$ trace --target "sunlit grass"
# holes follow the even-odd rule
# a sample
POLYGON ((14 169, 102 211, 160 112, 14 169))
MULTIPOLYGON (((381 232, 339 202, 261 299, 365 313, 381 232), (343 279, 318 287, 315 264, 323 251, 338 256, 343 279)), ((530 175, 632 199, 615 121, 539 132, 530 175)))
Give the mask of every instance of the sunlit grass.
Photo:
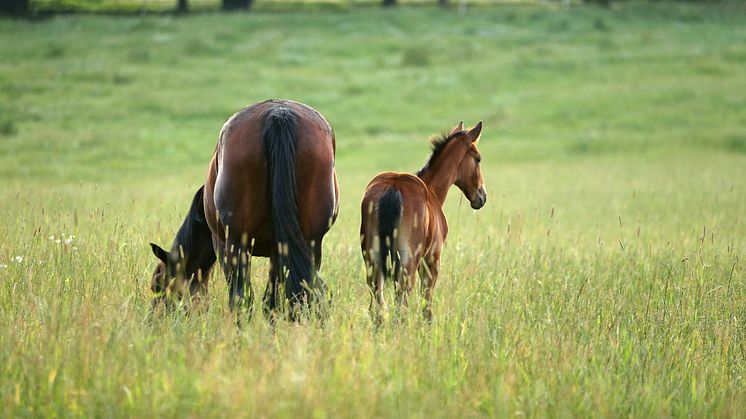
MULTIPOLYGON (((60 17, 41 22, 0 20, 0 57, 0 304, 0 408, 4 416, 115 416, 454 417, 471 416, 742 417, 746 407, 746 285, 744 281, 746 180, 746 87, 743 7, 732 3, 712 7, 632 5, 614 10, 506 7, 456 15, 432 9, 305 14, 206 15, 179 19, 167 17, 60 17), (155 261, 146 243, 169 244, 203 175, 223 120, 246 103, 274 96, 296 98, 317 107, 335 125, 342 204, 339 220, 325 240, 322 272, 335 294, 326 325, 278 323, 273 333, 257 306, 255 318, 238 330, 228 309, 223 275, 213 275, 206 313, 150 320, 148 279, 155 261), (359 203, 365 183, 379 170, 417 170, 426 159, 428 137, 461 121, 486 121, 480 146, 489 196, 486 207, 474 213, 454 187, 446 205, 450 232, 435 293, 434 322, 426 326, 415 309, 401 322, 372 330, 358 237, 359 203)), ((256 260, 251 280, 260 297, 266 283, 267 261, 256 260)))

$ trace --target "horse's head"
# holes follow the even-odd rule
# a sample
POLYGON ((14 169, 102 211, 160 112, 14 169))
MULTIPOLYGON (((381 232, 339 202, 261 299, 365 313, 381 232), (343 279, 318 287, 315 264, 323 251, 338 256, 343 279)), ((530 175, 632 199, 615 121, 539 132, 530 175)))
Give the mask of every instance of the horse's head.
POLYGON ((180 299, 183 295, 183 293, 186 289, 185 272, 180 256, 166 251, 154 243, 150 243, 151 248, 155 256, 159 259, 152 276, 151 285, 151 289, 156 295, 154 302, 154 306, 165 299, 169 295, 173 295, 180 299))
POLYGON ((459 135, 456 141, 461 141, 463 145, 467 147, 467 151, 459 164, 458 172, 455 184, 469 200, 473 209, 480 209, 485 205, 487 197, 484 181, 480 167, 481 155, 476 146, 480 137, 482 126, 481 120, 478 124, 469 130, 464 130, 463 121, 459 124, 451 131, 451 135, 459 135))

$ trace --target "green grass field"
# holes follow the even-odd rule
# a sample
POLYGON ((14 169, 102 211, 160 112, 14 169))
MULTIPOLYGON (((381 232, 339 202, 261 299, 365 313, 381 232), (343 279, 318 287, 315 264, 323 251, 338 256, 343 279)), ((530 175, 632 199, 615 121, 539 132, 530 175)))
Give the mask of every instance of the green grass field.
MULTIPOLYGON (((472 417, 476 416, 589 417, 746 417, 746 36, 746 7, 742 2, 709 5, 619 3, 612 11, 590 7, 502 6, 457 13, 428 8, 184 16, 59 16, 40 21, 0 20, 0 412, 3 416, 164 417, 472 417), (146 243, 170 244, 195 190, 201 184, 222 123, 242 106, 271 97, 293 98, 318 108, 336 127, 342 205, 339 219, 325 241, 323 274, 336 295, 326 327, 279 323, 274 333, 260 314, 239 330, 232 322, 222 273, 213 277, 208 313, 148 321, 149 279, 155 260, 146 243), (481 148, 489 201, 484 209, 475 213, 454 187, 445 206, 451 230, 435 295, 435 321, 428 327, 413 312, 404 324, 387 324, 374 334, 367 311, 369 300, 358 243, 359 203, 367 180, 382 170, 416 171, 427 159, 429 138, 463 120, 470 124, 485 120, 481 148)), ((253 285, 261 296, 266 282, 267 261, 254 263, 253 285)))

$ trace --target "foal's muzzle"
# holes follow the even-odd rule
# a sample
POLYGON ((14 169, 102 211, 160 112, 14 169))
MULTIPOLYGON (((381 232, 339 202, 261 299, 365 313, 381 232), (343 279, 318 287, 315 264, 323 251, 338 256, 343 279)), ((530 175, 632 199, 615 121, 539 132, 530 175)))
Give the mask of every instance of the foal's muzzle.
POLYGON ((481 209, 486 203, 487 197, 486 190, 482 185, 478 190, 475 197, 470 201, 471 207, 476 210, 481 209))

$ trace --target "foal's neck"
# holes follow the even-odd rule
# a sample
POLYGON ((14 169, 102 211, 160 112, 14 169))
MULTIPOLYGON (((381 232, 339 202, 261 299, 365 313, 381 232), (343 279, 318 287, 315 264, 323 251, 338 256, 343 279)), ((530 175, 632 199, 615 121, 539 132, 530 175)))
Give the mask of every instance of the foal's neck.
POLYGON ((442 208, 447 196, 450 187, 455 183, 457 177, 459 165, 465 151, 462 146, 454 141, 452 144, 447 145, 448 148, 437 158, 420 171, 418 175, 438 199, 442 208))

